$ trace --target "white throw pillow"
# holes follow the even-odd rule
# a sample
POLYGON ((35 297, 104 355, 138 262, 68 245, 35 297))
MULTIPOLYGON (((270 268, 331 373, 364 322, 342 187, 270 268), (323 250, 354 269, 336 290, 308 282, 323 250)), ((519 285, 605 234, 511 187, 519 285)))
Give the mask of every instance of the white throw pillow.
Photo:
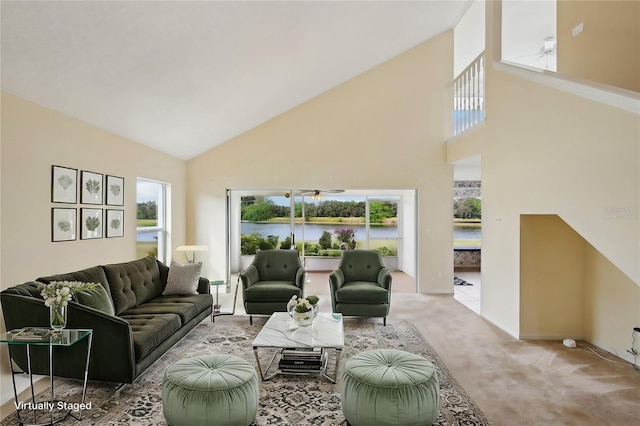
POLYGON ((202 267, 202 263, 194 263, 182 264, 172 261, 169 270, 166 288, 165 289, 162 294, 164 295, 183 294, 198 294, 197 290, 202 267))

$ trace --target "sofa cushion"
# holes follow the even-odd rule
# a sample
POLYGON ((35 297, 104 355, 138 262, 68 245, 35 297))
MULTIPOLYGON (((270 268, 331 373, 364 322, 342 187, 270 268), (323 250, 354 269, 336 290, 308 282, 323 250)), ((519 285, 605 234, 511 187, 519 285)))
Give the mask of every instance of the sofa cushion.
POLYGON ((198 294, 198 288, 199 280, 202 268, 202 263, 195 263, 181 264, 176 262, 172 262, 168 273, 167 284, 162 294, 165 295, 181 295, 198 294))
POLYGON ((164 295, 153 299, 146 303, 155 303, 159 304, 168 305, 175 303, 189 303, 194 305, 198 313, 202 312, 212 307, 213 301, 211 294, 198 294, 196 295, 164 295))
POLYGON ((106 265, 102 267, 109 282, 116 315, 118 315, 161 294, 163 287, 160 277, 158 264, 155 258, 150 256, 135 261, 106 265))
POLYGON ((211 295, 169 295, 167 296, 160 296, 126 311, 121 316, 138 315, 154 315, 168 313, 174 314, 179 316, 182 326, 213 305, 211 295))
POLYGON ((296 286, 293 281, 260 281, 247 288, 244 292, 244 301, 280 301, 284 300, 287 301, 294 295, 302 298, 302 290, 296 286))
POLYGON ((126 314, 119 316, 129 323, 132 329, 135 358, 137 363, 164 341, 181 327, 180 318, 174 314, 162 313, 164 314, 126 314))
POLYGON ((377 303, 388 303, 389 299, 389 292, 385 289, 373 283, 358 281, 346 282, 335 292, 336 302, 341 303, 362 303, 366 304, 377 303))
POLYGON ((113 303, 110 296, 105 288, 99 285, 94 289, 84 290, 76 292, 73 297, 79 304, 96 309, 111 315, 115 314, 113 303))
POLYGON ((74 272, 60 274, 38 278, 37 281, 47 284, 53 281, 73 281, 91 283, 91 282, 100 284, 110 293, 110 287, 109 282, 102 267, 98 266, 89 268, 74 272))

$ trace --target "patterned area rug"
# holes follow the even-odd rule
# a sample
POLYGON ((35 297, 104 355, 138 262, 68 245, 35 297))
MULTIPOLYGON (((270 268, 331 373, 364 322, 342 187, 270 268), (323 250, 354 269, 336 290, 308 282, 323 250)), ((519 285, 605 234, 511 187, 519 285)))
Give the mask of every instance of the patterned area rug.
MULTIPOLYGON (((121 392, 119 405, 113 398, 113 384, 95 382, 89 384, 86 401, 91 403, 91 410, 86 411, 82 421, 68 420, 64 422, 76 425, 160 425, 167 424, 162 412, 161 387, 164 371, 179 359, 210 353, 225 353, 237 355, 256 365, 251 343, 267 318, 254 318, 254 325, 250 325, 247 316, 224 316, 217 318, 215 324, 206 319, 194 329, 153 365, 133 385, 127 385, 121 392)), ((345 346, 342 353, 340 367, 350 357, 362 351, 380 348, 394 348, 422 355, 436 365, 441 391, 440 411, 435 425, 489 425, 488 420, 453 377, 437 355, 424 338, 410 323, 402 321, 388 321, 385 328, 379 319, 346 318, 345 323, 345 346)), ((252 425, 347 425, 341 410, 339 386, 317 376, 279 376, 261 383, 257 417, 252 425)), ((55 379, 56 398, 80 402, 81 383, 73 380, 55 379)), ((272 355, 266 350, 260 350, 261 365, 265 366, 272 355)), ((13 414, 3 421, 2 425, 19 424, 13 414)), ((330 366, 335 359, 331 353, 330 366)))

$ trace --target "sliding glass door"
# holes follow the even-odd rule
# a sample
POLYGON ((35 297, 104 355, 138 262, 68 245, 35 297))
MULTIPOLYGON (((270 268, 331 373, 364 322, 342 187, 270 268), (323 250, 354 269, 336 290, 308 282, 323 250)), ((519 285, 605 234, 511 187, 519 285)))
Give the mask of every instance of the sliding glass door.
POLYGON ((308 270, 332 270, 337 264, 343 250, 354 249, 372 249, 381 252, 390 268, 397 269, 399 252, 403 247, 399 244, 401 225, 398 220, 402 197, 398 195, 377 195, 375 190, 370 192, 306 190, 233 190, 230 197, 231 209, 230 228, 235 228, 237 232, 230 231, 230 237, 238 239, 230 243, 231 258, 242 256, 241 268, 246 267, 256 251, 266 249, 297 249, 308 270), (234 209, 233 203, 239 207, 234 209))

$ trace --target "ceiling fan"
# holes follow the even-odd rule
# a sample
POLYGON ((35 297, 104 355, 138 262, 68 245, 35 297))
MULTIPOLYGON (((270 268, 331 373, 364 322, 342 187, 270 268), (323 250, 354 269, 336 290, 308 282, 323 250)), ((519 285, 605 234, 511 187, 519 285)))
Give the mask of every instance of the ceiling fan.
MULTIPOLYGON (((322 194, 335 194, 344 192, 344 190, 338 189, 331 190, 329 189, 302 189, 298 190, 294 190, 294 195, 299 196, 311 196, 312 199, 318 199, 318 200, 322 198, 322 194)), ((284 195, 289 197, 288 193, 284 195)))
POLYGON ((542 46, 539 48, 538 52, 515 57, 512 59, 516 62, 535 67, 555 71, 556 69, 556 59, 557 43, 554 36, 544 38, 542 46), (544 58, 544 66, 540 66, 540 60, 544 58))

